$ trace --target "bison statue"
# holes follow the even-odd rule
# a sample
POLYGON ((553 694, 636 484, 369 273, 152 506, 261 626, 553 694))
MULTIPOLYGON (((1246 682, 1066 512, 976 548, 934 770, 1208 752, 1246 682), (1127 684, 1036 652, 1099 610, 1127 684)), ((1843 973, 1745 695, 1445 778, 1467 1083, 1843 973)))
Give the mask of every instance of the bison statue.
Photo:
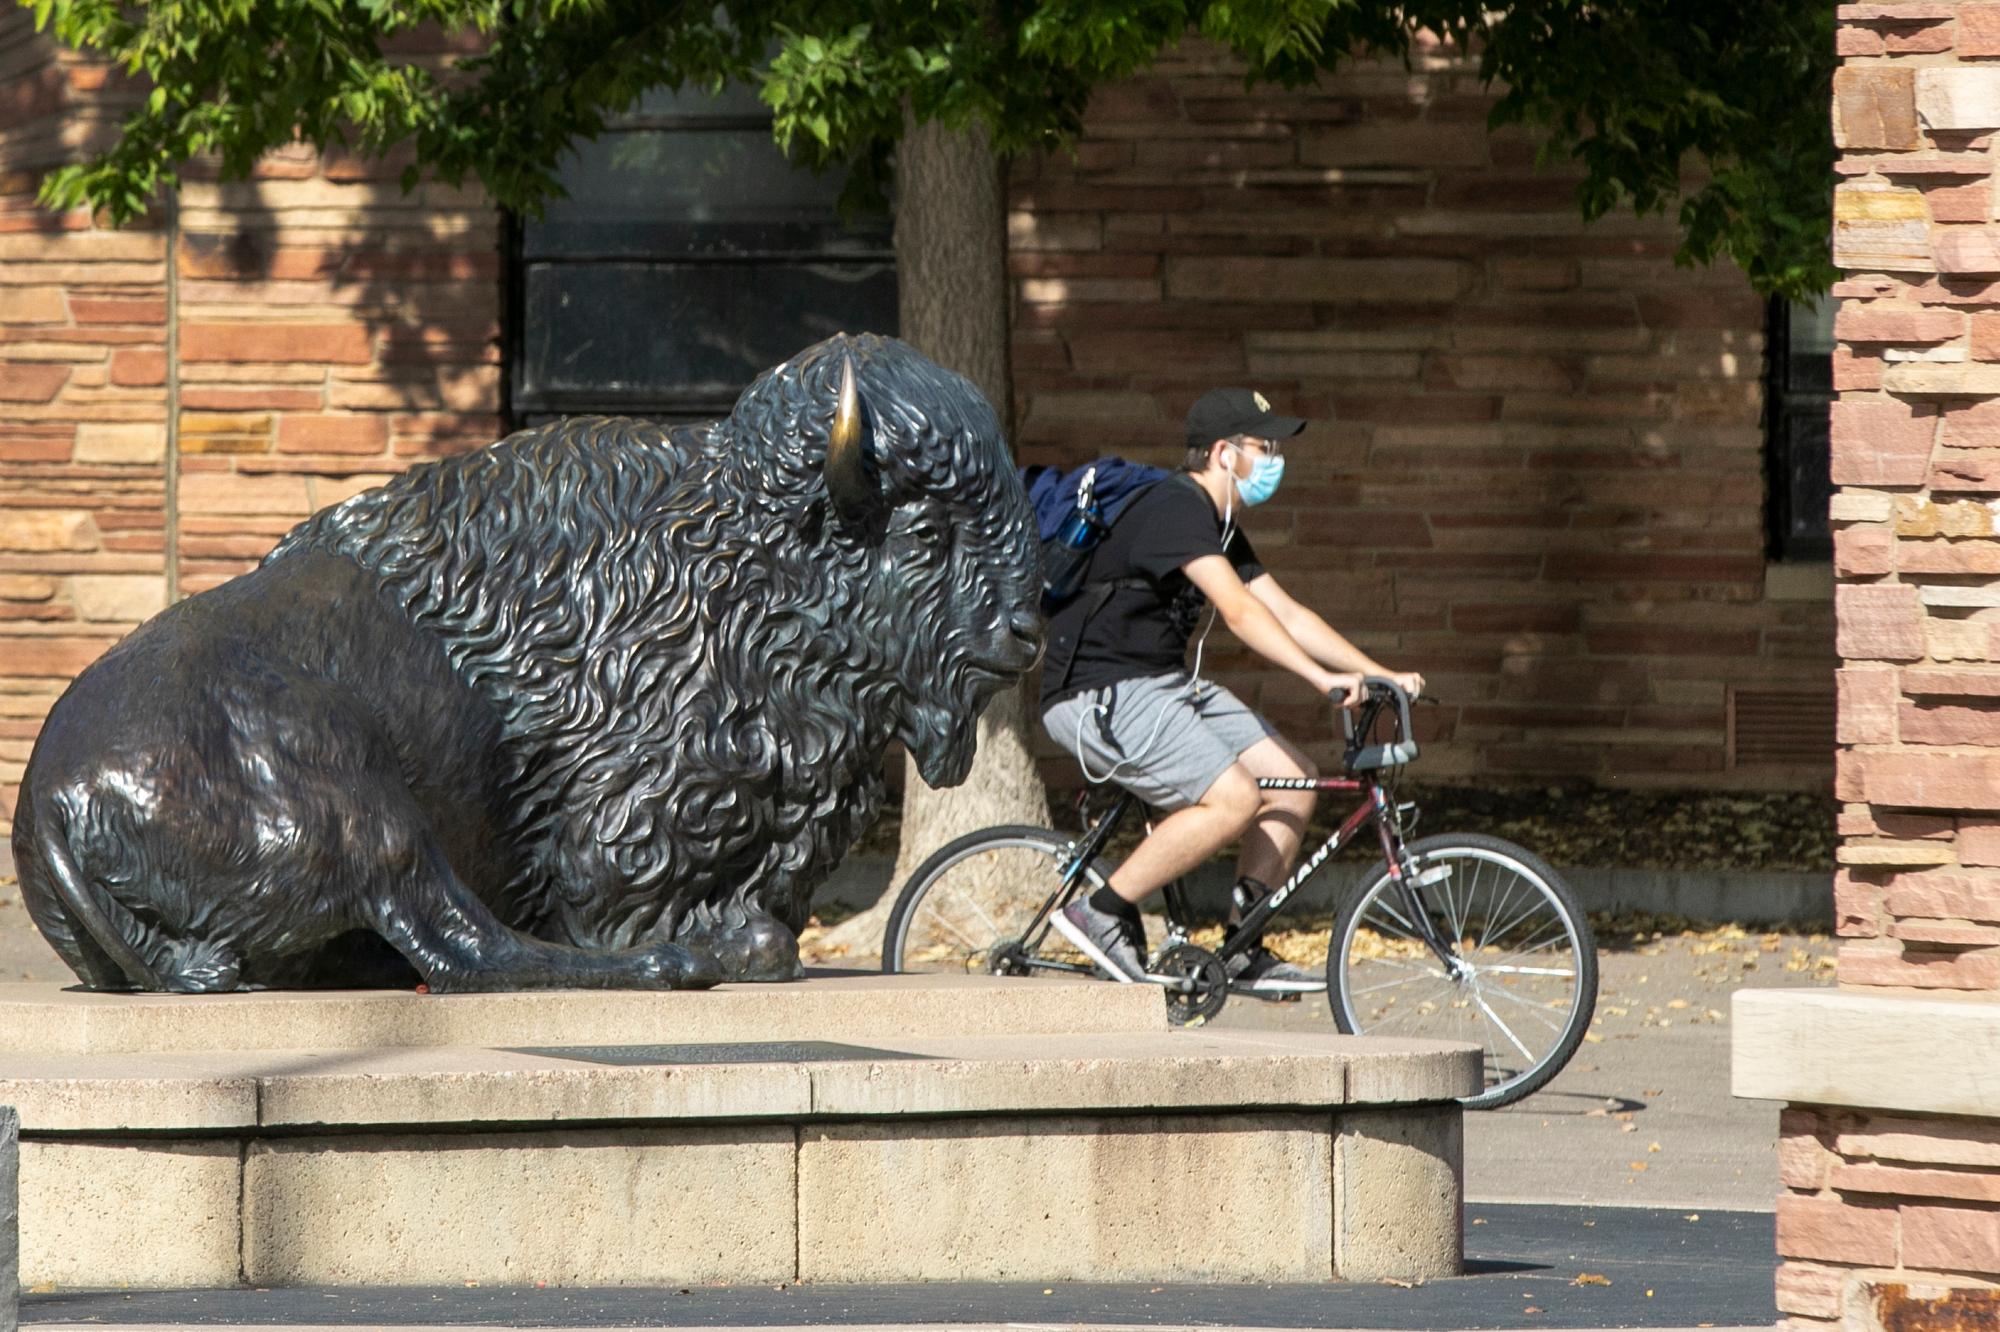
POLYGON ((12 839, 23 895, 34 921, 88 988, 187 992, 425 984, 434 992, 576 987, 703 987, 723 980, 791 980, 810 898, 878 807, 885 747, 900 738, 929 783, 954 785, 967 775, 983 704, 1036 661, 1040 635, 1035 525, 990 406, 969 383, 890 337, 837 335, 758 377, 721 422, 668 428, 628 419, 580 418, 519 432, 478 452, 422 465, 299 524, 254 571, 177 604, 141 626, 80 675, 49 713, 25 774, 12 839))

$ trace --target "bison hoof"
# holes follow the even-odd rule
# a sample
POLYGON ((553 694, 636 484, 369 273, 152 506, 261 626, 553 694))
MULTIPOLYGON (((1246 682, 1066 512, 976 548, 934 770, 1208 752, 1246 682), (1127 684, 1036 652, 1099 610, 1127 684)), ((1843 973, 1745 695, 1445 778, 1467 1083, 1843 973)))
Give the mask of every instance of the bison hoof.
POLYGON ((715 958, 726 980, 753 982, 793 981, 803 977, 796 936, 783 924, 767 916, 753 916, 740 927, 698 930, 682 936, 682 942, 715 958))
POLYGON ((650 949, 644 954, 643 971, 644 983, 650 987, 669 989, 708 989, 727 979, 724 969, 706 952, 673 943, 664 943, 650 949))

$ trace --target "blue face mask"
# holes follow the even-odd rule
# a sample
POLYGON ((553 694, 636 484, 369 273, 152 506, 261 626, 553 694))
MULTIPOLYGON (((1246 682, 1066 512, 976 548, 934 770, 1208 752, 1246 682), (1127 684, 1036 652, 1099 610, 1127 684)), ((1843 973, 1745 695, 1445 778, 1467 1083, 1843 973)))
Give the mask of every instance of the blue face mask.
POLYGON ((1248 506, 1256 506, 1271 498, 1278 488, 1284 473, 1284 460, 1282 456, 1276 457, 1261 455, 1253 459, 1249 476, 1237 480, 1238 491, 1244 504, 1248 506))

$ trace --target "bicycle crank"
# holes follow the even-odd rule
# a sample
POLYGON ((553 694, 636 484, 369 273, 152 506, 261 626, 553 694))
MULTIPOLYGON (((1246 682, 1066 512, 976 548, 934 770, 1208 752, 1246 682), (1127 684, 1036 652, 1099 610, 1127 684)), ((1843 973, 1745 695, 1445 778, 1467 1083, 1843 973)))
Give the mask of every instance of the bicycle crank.
POLYGON ((1029 974, 1029 968, 1026 961, 1027 953, 1022 940, 1017 938, 1002 941, 993 945, 986 955, 986 972, 995 976, 1024 976, 1029 974))
POLYGON ((1192 944, 1179 944, 1165 951, 1158 960, 1152 973, 1165 989, 1169 1021, 1176 1026, 1199 1026, 1223 1008, 1228 994, 1228 976, 1221 959, 1208 950, 1192 944))

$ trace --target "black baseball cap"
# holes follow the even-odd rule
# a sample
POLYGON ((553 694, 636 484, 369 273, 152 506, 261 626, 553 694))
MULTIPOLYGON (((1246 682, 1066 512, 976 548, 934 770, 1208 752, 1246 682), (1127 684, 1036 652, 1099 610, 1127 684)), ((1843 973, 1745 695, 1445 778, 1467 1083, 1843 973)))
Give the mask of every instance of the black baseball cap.
POLYGON ((1187 445, 1192 448, 1202 447, 1218 439, 1239 435, 1268 439, 1283 439, 1297 435, 1306 427, 1306 420, 1273 414, 1269 401, 1260 393, 1246 388, 1216 388, 1201 395, 1190 408, 1186 418, 1187 445))

